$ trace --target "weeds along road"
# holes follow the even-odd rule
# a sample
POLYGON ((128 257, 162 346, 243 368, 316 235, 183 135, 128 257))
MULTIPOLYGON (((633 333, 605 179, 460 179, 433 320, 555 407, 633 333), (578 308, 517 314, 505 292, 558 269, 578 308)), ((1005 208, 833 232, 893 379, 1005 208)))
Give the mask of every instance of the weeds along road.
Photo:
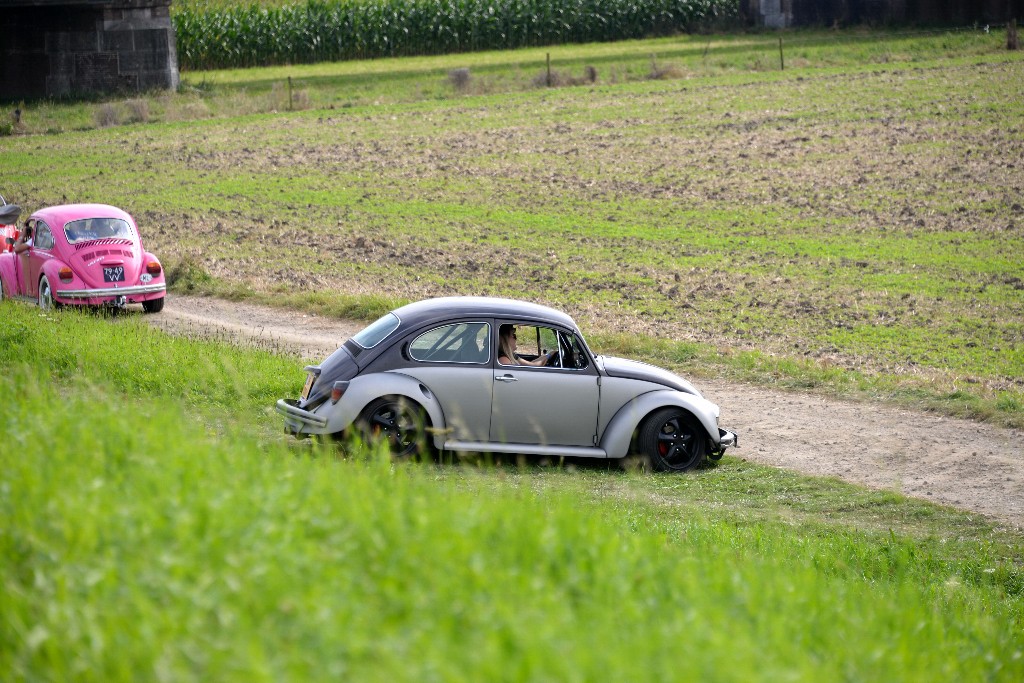
MULTIPOLYGON (((979 513, 1017 528, 1024 528, 1024 432, 878 404, 853 402, 713 380, 695 381, 700 390, 722 408, 722 424, 739 432, 741 448, 730 452, 734 457, 818 476, 832 476, 873 488, 888 490, 979 513)), ((291 350, 310 360, 319 362, 364 324, 249 304, 207 298, 170 295, 163 313, 145 317, 153 325, 173 334, 219 338, 271 350, 291 350)), ((296 367, 297 384, 302 367, 296 367)))

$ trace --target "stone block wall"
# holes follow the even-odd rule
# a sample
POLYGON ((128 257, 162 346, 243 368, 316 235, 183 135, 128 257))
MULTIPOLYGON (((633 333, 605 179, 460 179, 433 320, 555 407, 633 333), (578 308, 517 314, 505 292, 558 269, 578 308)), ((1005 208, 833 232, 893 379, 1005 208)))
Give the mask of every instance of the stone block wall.
POLYGON ((102 2, 64 0, 64 5, 42 0, 0 0, 0 23, 6 35, 0 35, 0 100, 137 92, 159 89, 177 89, 179 82, 174 30, 169 13, 170 0, 118 0, 102 2))
POLYGON ((744 14, 753 25, 771 28, 781 28, 797 26, 904 25, 964 27, 974 24, 1001 24, 1013 18, 1019 21, 1024 10, 1024 0, 740 0, 744 14))

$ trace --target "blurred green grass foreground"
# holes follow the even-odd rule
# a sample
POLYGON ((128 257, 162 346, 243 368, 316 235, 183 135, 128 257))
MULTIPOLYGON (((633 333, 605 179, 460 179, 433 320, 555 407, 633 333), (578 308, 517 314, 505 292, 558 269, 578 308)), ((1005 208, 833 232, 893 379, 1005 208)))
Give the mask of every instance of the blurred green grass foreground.
POLYGON ((1024 674, 1022 537, 965 514, 839 484, 757 469, 727 457, 719 466, 685 477, 658 477, 598 469, 572 471, 463 465, 393 465, 386 454, 296 444, 281 437, 270 403, 291 386, 297 359, 213 342, 168 337, 129 315, 114 319, 68 311, 42 315, 33 306, 0 302, 0 398, 0 670, 9 681, 265 681, 790 680, 1021 680, 1024 674))

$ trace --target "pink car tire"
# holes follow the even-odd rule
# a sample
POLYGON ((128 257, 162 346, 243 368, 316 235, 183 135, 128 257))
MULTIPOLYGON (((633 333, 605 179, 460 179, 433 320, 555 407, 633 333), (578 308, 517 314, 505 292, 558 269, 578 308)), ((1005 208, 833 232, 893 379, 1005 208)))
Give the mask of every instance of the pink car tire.
POLYGON ((52 289, 47 277, 45 275, 40 278, 38 293, 38 305, 43 310, 49 310, 56 307, 56 303, 53 298, 52 289))
POLYGON ((142 303, 143 309, 145 313, 159 313, 164 307, 165 298, 161 296, 161 298, 144 301, 142 303))

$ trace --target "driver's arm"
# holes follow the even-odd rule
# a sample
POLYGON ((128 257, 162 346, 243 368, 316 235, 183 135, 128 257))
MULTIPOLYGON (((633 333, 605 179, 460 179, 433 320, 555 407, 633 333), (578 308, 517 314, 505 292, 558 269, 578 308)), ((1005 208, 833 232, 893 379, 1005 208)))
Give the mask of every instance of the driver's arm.
POLYGON ((543 365, 546 360, 544 356, 538 356, 537 358, 531 359, 524 358, 517 353, 516 356, 517 364, 521 366, 523 365, 537 367, 543 366, 543 365))
POLYGON ((556 353, 554 350, 545 354, 540 355, 533 360, 520 359, 520 363, 538 367, 544 367, 556 353))

